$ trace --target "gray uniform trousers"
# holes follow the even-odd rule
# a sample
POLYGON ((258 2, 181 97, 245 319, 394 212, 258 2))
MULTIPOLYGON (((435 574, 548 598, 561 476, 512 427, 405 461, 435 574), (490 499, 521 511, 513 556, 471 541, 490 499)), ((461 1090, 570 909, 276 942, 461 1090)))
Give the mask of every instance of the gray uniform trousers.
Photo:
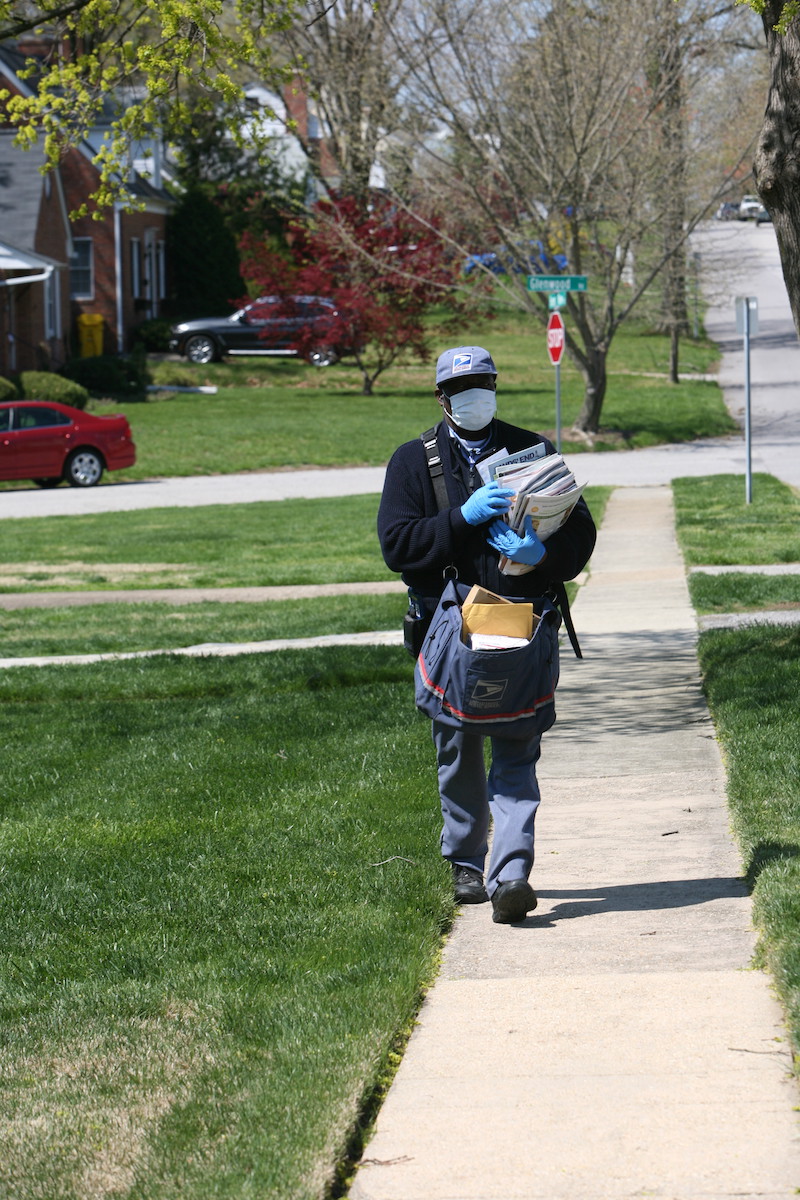
POLYGON ((520 737, 491 735, 492 762, 487 779, 484 757, 484 734, 471 732, 434 720, 431 728, 437 755, 439 789, 443 819, 441 853, 449 861, 484 871, 487 851, 490 813, 494 824, 491 858, 485 884, 490 898, 499 883, 515 879, 528 879, 534 860, 534 822, 540 799, 535 767, 540 755, 541 734, 520 737))

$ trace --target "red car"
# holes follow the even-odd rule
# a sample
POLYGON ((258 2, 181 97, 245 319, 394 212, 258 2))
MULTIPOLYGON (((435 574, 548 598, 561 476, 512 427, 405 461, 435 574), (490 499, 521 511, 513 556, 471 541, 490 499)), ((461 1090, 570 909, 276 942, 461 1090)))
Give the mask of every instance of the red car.
POLYGON ((40 487, 56 487, 63 479, 73 486, 88 487, 98 484, 105 470, 114 470, 132 466, 136 457, 129 424, 124 415, 95 416, 65 404, 47 401, 20 400, 0 403, 0 480, 30 479, 40 487))

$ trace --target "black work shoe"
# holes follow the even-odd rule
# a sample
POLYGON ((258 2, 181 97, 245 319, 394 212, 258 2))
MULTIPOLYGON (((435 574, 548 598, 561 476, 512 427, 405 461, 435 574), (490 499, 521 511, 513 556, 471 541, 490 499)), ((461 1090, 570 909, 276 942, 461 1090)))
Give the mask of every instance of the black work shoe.
POLYGON ((516 879, 499 884, 492 896, 493 913, 492 920, 497 923, 512 923, 524 920, 528 912, 533 911, 537 906, 538 901, 533 889, 525 879, 516 879))
POLYGON ((459 904, 477 904, 487 902, 489 898, 484 886, 482 873, 476 869, 456 863, 452 863, 454 894, 455 901, 459 904))

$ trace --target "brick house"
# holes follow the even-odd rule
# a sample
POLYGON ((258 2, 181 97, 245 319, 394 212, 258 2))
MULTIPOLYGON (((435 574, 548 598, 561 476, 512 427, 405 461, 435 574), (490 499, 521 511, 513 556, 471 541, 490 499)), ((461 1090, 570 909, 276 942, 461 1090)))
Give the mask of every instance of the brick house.
POLYGON ((66 341, 70 325, 69 262, 73 250, 66 203, 59 173, 41 174, 45 156, 38 147, 26 152, 13 145, 13 133, 0 130, 0 376, 28 369, 46 369, 61 365, 68 356, 66 341))
MULTIPOLYGON (((34 199, 32 174, 35 170, 44 197, 40 209, 54 206, 53 194, 61 205, 57 227, 43 218, 38 253, 48 255, 43 239, 50 238, 52 256, 50 275, 58 272, 57 317, 48 327, 34 316, 23 345, 19 303, 14 314, 19 329, 14 345, 16 360, 27 362, 32 353, 41 366, 42 342, 52 343, 52 366, 81 351, 80 318, 83 314, 102 317, 101 338, 94 352, 126 352, 132 347, 136 325, 160 315, 167 291, 166 264, 166 218, 174 202, 161 184, 158 153, 151 153, 152 182, 132 169, 127 185, 139 209, 127 212, 119 203, 104 211, 99 220, 91 214, 71 221, 67 215, 79 209, 99 184, 99 174, 92 161, 96 148, 90 142, 101 142, 104 130, 98 129, 91 140, 69 150, 56 170, 43 177, 38 172, 44 160, 40 150, 21 151, 11 147, 13 133, 0 128, 0 143, 13 163, 16 181, 26 179, 28 204, 34 199)), ((18 74, 26 60, 42 54, 42 43, 0 45, 0 85, 17 94, 30 94, 30 87, 18 74)), ((0 213, 0 249, 4 243, 7 220, 0 213)), ((17 208, 17 183, 5 192, 17 208)), ((46 305, 45 298, 29 301, 34 307, 46 305)), ((16 215, 17 224, 25 224, 21 212, 16 215)))
MULTIPOLYGON (((136 327, 145 320, 160 316, 167 296, 166 220, 173 203, 166 191, 134 173, 127 185, 141 209, 129 212, 117 203, 97 221, 91 213, 71 221, 73 253, 70 264, 70 295, 73 326, 81 314, 100 314, 103 319, 102 351, 106 353, 125 352, 131 349, 136 327)), ((99 175, 91 160, 91 149, 85 145, 68 151, 60 167, 68 211, 75 211, 99 184, 99 175)))

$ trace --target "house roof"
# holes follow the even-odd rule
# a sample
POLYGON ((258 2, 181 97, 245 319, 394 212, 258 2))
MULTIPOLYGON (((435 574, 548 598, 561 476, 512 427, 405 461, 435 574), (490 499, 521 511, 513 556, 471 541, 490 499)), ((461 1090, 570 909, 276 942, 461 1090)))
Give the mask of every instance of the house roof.
POLYGON ((0 272, 19 271, 26 270, 43 271, 61 264, 45 256, 23 251, 9 243, 0 240, 0 272))
MULTIPOLYGON (((14 89, 18 89, 24 94, 32 94, 37 88, 40 71, 27 79, 20 79, 19 72, 32 61, 32 56, 21 53, 14 42, 10 41, 0 45, 0 75, 6 78, 14 89)), ((108 95, 103 98, 102 110, 94 127, 76 147, 88 160, 93 162, 98 151, 107 136, 110 124, 120 116, 120 98, 108 95)), ((168 211, 174 204, 174 199, 169 191, 145 178, 137 170, 132 170, 126 181, 126 191, 144 203, 146 208, 158 211, 168 211)))
POLYGON ((8 41, 0 45, 0 73, 26 93, 31 91, 30 85, 25 81, 19 79, 19 73, 26 65, 26 57, 17 50, 15 43, 8 41))
POLYGON ((43 185, 43 178, 40 170, 46 159, 38 144, 27 151, 13 145, 14 132, 0 130, 0 226, 3 232, 3 240, 21 251, 30 253, 35 251, 35 239, 43 185))

